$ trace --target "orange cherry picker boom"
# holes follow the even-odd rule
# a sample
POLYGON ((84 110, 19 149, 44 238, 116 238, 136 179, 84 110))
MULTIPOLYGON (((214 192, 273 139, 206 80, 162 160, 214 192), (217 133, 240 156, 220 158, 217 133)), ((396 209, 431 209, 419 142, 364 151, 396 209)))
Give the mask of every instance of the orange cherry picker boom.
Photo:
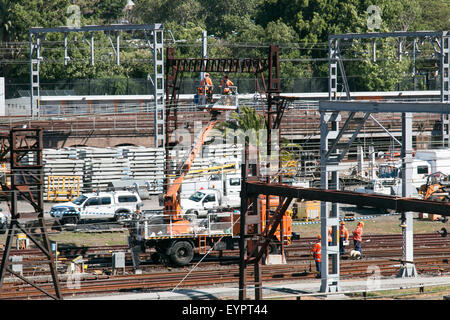
MULTIPOLYGON (((240 231, 239 219, 241 215, 235 210, 228 212, 217 212, 209 213, 206 218, 200 219, 194 215, 183 214, 180 201, 181 186, 194 161, 212 130, 217 123, 217 115, 222 111, 230 111, 230 106, 235 103, 223 103, 221 98, 214 105, 210 105, 205 109, 211 113, 211 119, 200 134, 182 166, 178 176, 172 181, 166 180, 166 191, 164 195, 164 206, 162 214, 155 214, 147 216, 141 214, 130 226, 129 244, 135 269, 139 269, 139 253, 145 251, 148 246, 156 249, 156 253, 152 255, 152 260, 167 264, 182 266, 186 265, 192 261, 195 249, 200 253, 206 253, 208 246, 216 250, 233 249, 238 243, 240 231)), ((235 73, 244 72, 258 74, 264 79, 263 73, 269 66, 269 59, 174 59, 173 48, 168 48, 166 88, 167 94, 166 117, 166 156, 169 156, 169 137, 172 129, 176 127, 178 96, 177 90, 181 87, 182 72, 230 72, 235 73)), ((283 233, 275 233, 274 241, 289 244, 292 233, 290 216, 283 219, 283 233)), ((166 161, 166 175, 170 171, 166 161)), ((272 206, 272 199, 268 204, 272 206)), ((262 217, 268 217, 264 213, 262 217)))

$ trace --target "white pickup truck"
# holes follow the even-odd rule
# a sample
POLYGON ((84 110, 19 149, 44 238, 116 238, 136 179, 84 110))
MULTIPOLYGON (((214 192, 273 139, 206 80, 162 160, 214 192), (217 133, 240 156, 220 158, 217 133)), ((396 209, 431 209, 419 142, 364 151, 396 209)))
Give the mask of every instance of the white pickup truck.
POLYGON ((186 199, 181 199, 181 207, 183 214, 194 214, 198 216, 206 216, 209 210, 219 209, 238 208, 240 207, 240 199, 239 195, 225 197, 220 190, 214 189, 204 189, 196 192, 186 199))
POLYGON ((82 220, 86 220, 91 219, 95 220, 114 219, 117 221, 125 220, 129 218, 131 214, 141 209, 143 203, 140 197, 136 192, 126 191, 116 191, 112 192, 87 193, 80 196, 72 202, 67 202, 52 206, 50 212, 50 216, 59 219, 62 224, 70 223, 75 224, 82 220))

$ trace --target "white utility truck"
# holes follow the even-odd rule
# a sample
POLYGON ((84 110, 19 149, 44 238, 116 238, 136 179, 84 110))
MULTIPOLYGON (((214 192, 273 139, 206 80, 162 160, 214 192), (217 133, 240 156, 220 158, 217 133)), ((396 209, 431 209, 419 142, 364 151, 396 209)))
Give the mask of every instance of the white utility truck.
POLYGON ((107 192, 89 193, 83 194, 77 198, 72 202, 66 202, 52 206, 50 212, 50 216, 60 220, 61 224, 76 224, 82 220, 95 220, 114 219, 117 221, 126 220, 130 218, 132 213, 136 212, 142 208, 143 203, 138 193, 130 191, 115 191, 113 192, 107 192))
POLYGON ((225 209, 240 208, 241 175, 235 173, 219 174, 212 175, 207 179, 203 178, 197 182, 194 180, 183 183, 180 203, 183 214, 194 214, 200 217, 202 216, 206 216, 209 210, 220 210, 225 209))
POLYGON ((193 214, 199 217, 207 215, 209 210, 216 210, 236 208, 240 208, 240 199, 239 195, 235 196, 224 196, 220 190, 214 189, 203 189, 196 192, 187 199, 181 199, 181 207, 183 214, 193 214))
POLYGON ((450 174, 450 149, 446 148, 438 149, 419 150, 415 152, 415 159, 424 161, 428 162, 431 166, 431 170, 428 174, 435 172, 441 172, 445 174, 450 174))

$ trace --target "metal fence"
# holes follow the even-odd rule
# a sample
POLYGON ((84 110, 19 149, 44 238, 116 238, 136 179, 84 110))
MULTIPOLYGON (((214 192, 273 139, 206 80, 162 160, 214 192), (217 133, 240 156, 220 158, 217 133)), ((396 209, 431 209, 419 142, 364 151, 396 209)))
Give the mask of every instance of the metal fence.
MULTIPOLYGON (((53 81, 41 81, 40 85, 41 95, 148 95, 153 93, 153 83, 151 79, 137 78, 111 78, 109 79, 72 79, 53 81)), ((328 77, 311 77, 307 78, 281 78, 281 91, 285 93, 328 92, 328 77)), ((440 86, 438 79, 432 78, 428 78, 424 75, 420 75, 413 77, 406 77, 399 81, 395 90, 400 91, 425 90, 439 90, 440 86)), ((6 99, 23 96, 29 96, 30 84, 26 82, 15 79, 6 79, 6 99)), ((233 78, 232 80, 238 88, 239 93, 244 94, 256 92, 255 78, 233 78)), ((199 78, 184 78, 180 90, 180 94, 191 94, 195 93, 199 82, 199 78)), ((351 91, 367 91, 367 89, 361 87, 361 82, 360 77, 348 77, 348 81, 351 91)), ((212 78, 217 89, 220 85, 220 78, 212 78)))

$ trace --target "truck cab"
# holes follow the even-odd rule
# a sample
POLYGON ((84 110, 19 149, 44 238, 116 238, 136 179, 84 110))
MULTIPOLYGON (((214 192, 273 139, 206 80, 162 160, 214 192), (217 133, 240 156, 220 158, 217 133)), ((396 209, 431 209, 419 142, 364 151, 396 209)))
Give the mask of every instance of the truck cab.
POLYGON ((69 223, 75 224, 82 220, 91 220, 114 219, 117 221, 128 219, 132 213, 140 210, 143 204, 142 200, 136 192, 128 191, 116 191, 114 192, 107 192, 89 193, 83 194, 77 198, 72 203, 71 201, 52 206, 50 212, 50 216, 59 219, 62 224, 69 223))
POLYGON ((181 206, 183 214, 194 214, 198 216, 206 216, 208 211, 220 207, 222 203, 222 195, 220 191, 215 189, 201 189, 190 196, 189 198, 181 200, 181 206))

